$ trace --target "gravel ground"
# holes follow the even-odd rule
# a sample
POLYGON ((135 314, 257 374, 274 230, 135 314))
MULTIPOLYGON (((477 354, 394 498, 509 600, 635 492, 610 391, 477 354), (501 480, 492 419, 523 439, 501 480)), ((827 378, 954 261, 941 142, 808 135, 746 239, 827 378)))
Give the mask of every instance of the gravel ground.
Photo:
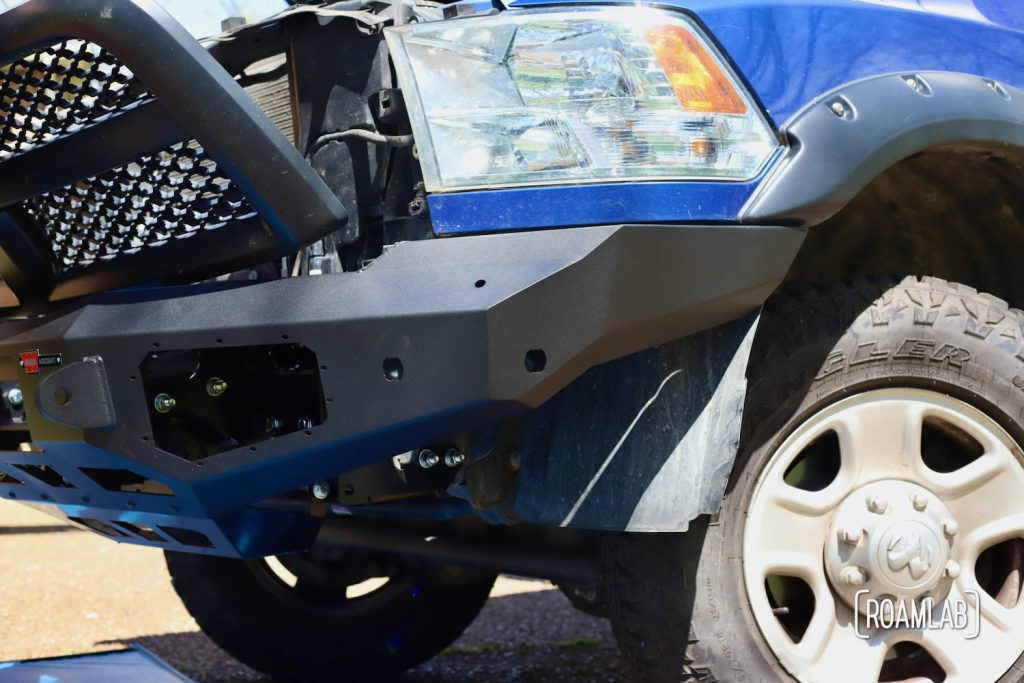
MULTIPOLYGON (((200 683, 266 681, 260 675, 235 661, 201 633, 172 590, 159 550, 117 544, 90 533, 81 532, 23 506, 0 501, 0 662, 120 649, 137 641, 200 683)), ((477 620, 448 651, 410 673, 406 680, 417 683, 491 682, 626 683, 624 669, 607 622, 575 612, 563 595, 546 582, 501 577, 477 620)))

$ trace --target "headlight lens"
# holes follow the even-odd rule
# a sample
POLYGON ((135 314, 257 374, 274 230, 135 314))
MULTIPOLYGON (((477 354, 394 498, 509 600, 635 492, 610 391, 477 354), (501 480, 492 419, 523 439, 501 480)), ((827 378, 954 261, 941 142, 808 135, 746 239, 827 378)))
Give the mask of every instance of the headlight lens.
POLYGON ((634 7, 547 12, 509 11, 492 16, 387 28, 387 37, 412 121, 428 191, 441 191, 476 187, 619 180, 714 178, 743 180, 754 177, 778 145, 767 123, 720 58, 691 23, 679 15, 634 7))

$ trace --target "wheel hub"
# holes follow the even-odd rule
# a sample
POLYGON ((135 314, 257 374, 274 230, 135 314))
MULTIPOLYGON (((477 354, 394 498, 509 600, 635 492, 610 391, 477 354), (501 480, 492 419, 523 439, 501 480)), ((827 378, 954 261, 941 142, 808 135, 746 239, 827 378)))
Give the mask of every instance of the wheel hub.
POLYGON ((868 484, 852 491, 838 507, 824 545, 825 566, 833 589, 849 605, 863 610, 867 598, 887 598, 894 602, 918 602, 928 597, 941 601, 961 569, 955 558, 957 523, 940 499, 922 486, 900 480, 883 480, 868 484))

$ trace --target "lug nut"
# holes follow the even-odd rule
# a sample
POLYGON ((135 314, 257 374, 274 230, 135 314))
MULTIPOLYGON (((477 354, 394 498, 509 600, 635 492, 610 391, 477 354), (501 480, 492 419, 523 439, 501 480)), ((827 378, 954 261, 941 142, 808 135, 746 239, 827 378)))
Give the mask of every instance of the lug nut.
POLYGON ((916 511, 924 511, 928 506, 930 502, 930 499, 928 495, 921 493, 914 493, 911 497, 911 502, 916 511))
POLYGON ((845 567, 840 574, 840 579, 844 585, 855 587, 859 587, 865 584, 867 580, 867 575, 864 569, 860 567, 845 567))
POLYGON ((873 495, 867 499, 867 507, 872 513, 879 514, 883 514, 887 512, 889 508, 889 503, 885 498, 877 495, 873 495))
POLYGON ((266 419, 266 427, 265 429, 267 433, 272 433, 280 430, 284 427, 283 421, 279 418, 271 416, 266 419))
POLYGON ((855 527, 844 527, 839 530, 839 537, 842 542, 853 545, 857 544, 862 539, 862 529, 855 527))
POLYGON ((211 377, 206 384, 206 392, 212 397, 218 397, 225 393, 228 388, 228 383, 224 380, 218 377, 211 377))
POLYGON ((23 391, 17 387, 13 387, 6 392, 6 396, 7 400, 11 406, 16 409, 20 409, 23 405, 24 401, 23 391))
POLYGON ((950 518, 943 519, 942 526, 945 534, 950 537, 954 536, 958 533, 959 529, 959 525, 954 519, 950 518))
POLYGON ((946 578, 957 579, 961 573, 961 568, 958 562, 951 560, 946 564, 943 574, 946 578))
POLYGON ((456 449, 452 448, 447 450, 444 457, 444 462, 447 467, 452 468, 460 466, 465 460, 465 455, 460 452, 456 449))
POLYGON ((297 424, 298 429, 303 430, 310 430, 314 426, 314 422, 312 418, 307 416, 303 416, 298 419, 297 424))
POLYGON ((164 393, 159 393, 154 399, 153 405, 157 412, 165 414, 174 409, 176 405, 176 400, 168 394, 164 393))
POLYGON ((326 500, 330 494, 330 484, 326 481, 321 481, 313 484, 311 492, 314 498, 321 501, 326 500))
POLYGON ((419 465, 425 469, 430 469, 437 465, 441 459, 439 455, 433 451, 428 449, 420 451, 418 458, 419 465))

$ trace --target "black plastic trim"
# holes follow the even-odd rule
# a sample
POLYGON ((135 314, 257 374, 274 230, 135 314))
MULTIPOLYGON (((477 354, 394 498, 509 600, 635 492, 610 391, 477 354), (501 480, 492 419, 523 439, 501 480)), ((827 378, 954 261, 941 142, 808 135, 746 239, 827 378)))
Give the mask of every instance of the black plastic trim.
POLYGON ((792 149, 741 211, 741 220, 748 223, 779 223, 815 226, 836 213, 882 171, 908 156, 933 147, 961 143, 1024 146, 1024 91, 970 74, 947 72, 905 72, 878 76, 845 85, 822 96, 795 115, 782 129, 792 149))

